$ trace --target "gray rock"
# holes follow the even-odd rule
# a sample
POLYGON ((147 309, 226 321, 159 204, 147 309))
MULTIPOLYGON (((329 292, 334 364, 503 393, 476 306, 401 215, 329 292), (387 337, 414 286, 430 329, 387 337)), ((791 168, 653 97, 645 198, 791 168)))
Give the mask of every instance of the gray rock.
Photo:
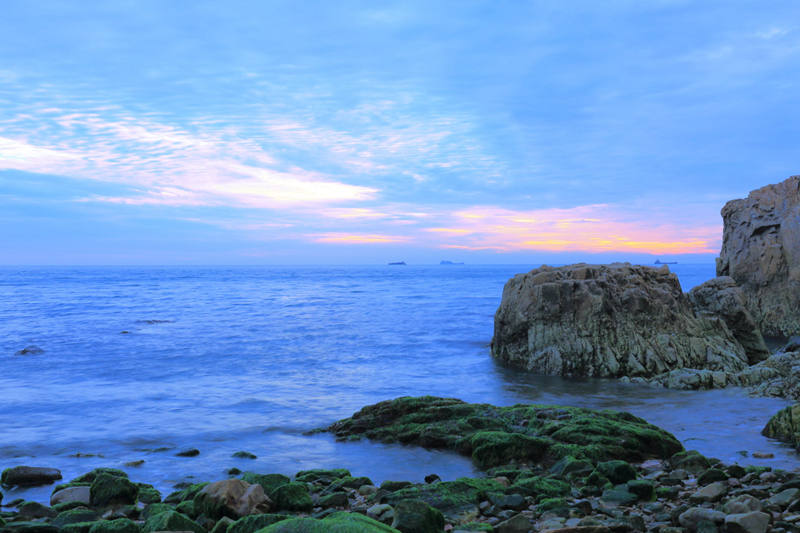
POLYGON ((715 502, 721 499, 727 492, 727 484, 724 482, 713 482, 703 487, 690 496, 690 501, 695 502, 715 502))
POLYGON ((800 404, 795 404, 781 410, 772 417, 762 431, 762 435, 792 444, 796 447, 800 445, 800 404))
POLYGON ((747 513, 753 511, 760 511, 762 507, 761 503, 759 499, 749 494, 742 494, 725 502, 722 509, 727 514, 738 514, 747 513))
POLYGON ((767 186, 751 192, 747 198, 728 202, 721 211, 724 225, 722 248, 717 263, 717 276, 731 276, 741 289, 747 307, 763 334, 777 336, 790 336, 800 333, 800 308, 796 305, 800 298, 800 176, 794 176, 780 183, 767 186))
POLYGON ((19 466, 8 468, 3 471, 0 481, 4 486, 37 486, 50 484, 57 480, 63 479, 61 473, 58 469, 42 467, 19 466))
POLYGON ((712 509, 701 507, 691 507, 679 515, 678 521, 681 526, 695 532, 699 523, 703 521, 707 521, 720 524, 724 522, 725 518, 725 514, 721 512, 712 509))
POLYGON ((770 354, 762 335, 752 316, 746 307, 742 291, 731 277, 721 276, 708 281, 693 288, 688 295, 697 315, 713 319, 717 317, 722 320, 747 353, 749 363, 754 364, 766 359, 770 354))
POLYGON ((18 356, 33 355, 39 355, 45 352, 43 349, 38 346, 34 345, 30 345, 14 353, 18 356))
POLYGON ((676 276, 665 267, 659 269, 622 263, 608 265, 577 264, 557 268, 544 266, 513 278, 506 283, 501 303, 495 315, 494 337, 491 345, 492 355, 502 362, 542 374, 611 377, 632 376, 652 377, 675 369, 690 368, 731 373, 743 370, 748 366, 748 355, 724 321, 716 317, 696 316, 688 296, 683 293, 676 276))
POLYGON ((494 528, 495 533, 527 533, 531 530, 532 526, 530 519, 522 514, 518 514, 498 524, 494 528))
POLYGON ((52 494, 50 500, 50 506, 60 503, 75 501, 83 503, 88 505, 90 502, 90 486, 73 486, 58 491, 52 494))
POLYGON ((785 508, 791 503, 798 498, 798 495, 800 495, 800 489, 796 488, 788 488, 770 497, 767 501, 770 504, 775 505, 781 508, 785 508))
POLYGON ((725 517, 725 525, 727 533, 766 533, 770 519, 770 515, 766 513, 758 511, 751 511, 753 512, 738 514, 730 514, 725 517))

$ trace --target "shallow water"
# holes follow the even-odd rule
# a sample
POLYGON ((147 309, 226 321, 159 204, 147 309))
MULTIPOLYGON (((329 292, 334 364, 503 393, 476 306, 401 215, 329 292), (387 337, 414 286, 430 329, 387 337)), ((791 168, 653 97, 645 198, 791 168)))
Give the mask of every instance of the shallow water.
MULTIPOLYGON (((609 408, 630 411, 674 433, 688 447, 730 462, 765 464, 792 469, 800 465, 793 450, 759 436, 768 417, 786 404, 783 400, 749 398, 741 391, 678 392, 604 380, 573 380, 536 376, 500 367, 488 356, 494 316, 506 279, 533 266, 427 266, 203 268, 0 268, 0 467, 27 464, 58 467, 67 479, 97 466, 122 466, 125 462, 144 459, 142 467, 128 469, 135 480, 153 482, 163 490, 190 475, 205 480, 222 478, 229 467, 287 474, 313 467, 346 467, 377 482, 387 479, 419 480, 432 471, 447 479, 475 473, 468 459, 449 453, 369 443, 338 443, 326 435, 305 436, 304 432, 350 415, 364 405, 404 395, 432 394, 501 405, 528 402, 609 408), (41 355, 17 356, 13 353, 33 343, 46 351, 41 355), (745 457, 738 452, 769 451, 777 456, 767 461, 745 457), (195 458, 174 457, 175 452, 192 445, 202 452, 195 458), (257 461, 229 457, 239 449, 258 454, 257 461), (75 454, 100 454, 104 457, 71 457, 75 454)), ((672 265, 685 290, 715 275, 713 265, 672 265)), ((45 497, 51 488, 25 492, 25 497, 45 497)))

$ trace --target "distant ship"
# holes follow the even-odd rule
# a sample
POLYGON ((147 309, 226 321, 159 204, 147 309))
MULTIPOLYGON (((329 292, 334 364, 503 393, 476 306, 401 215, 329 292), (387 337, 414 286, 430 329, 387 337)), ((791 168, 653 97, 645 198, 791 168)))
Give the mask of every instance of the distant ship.
POLYGON ((388 265, 405 265, 407 264, 403 261, 398 261, 400 262, 389 262, 388 265))
POLYGON ((440 265, 464 265, 464 263, 462 262, 455 262, 447 260, 442 260, 441 262, 440 260, 440 265))
POLYGON ((663 262, 657 259, 654 264, 659 265, 665 265, 678 264, 678 262, 677 261, 669 262, 663 262))

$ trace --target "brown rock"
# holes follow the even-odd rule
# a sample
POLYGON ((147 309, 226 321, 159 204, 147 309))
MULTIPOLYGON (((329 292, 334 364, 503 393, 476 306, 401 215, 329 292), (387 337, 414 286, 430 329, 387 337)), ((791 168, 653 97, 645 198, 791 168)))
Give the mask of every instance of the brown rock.
POLYGON ((764 335, 789 336, 800 333, 800 308, 797 304, 800 299, 800 176, 794 176, 778 184, 770 185, 751 192, 747 198, 728 202, 721 211, 724 224, 722 248, 717 263, 717 276, 731 276, 742 289, 746 305, 764 335))
POLYGON ((250 484, 238 479, 229 479, 208 484, 196 495, 194 500, 196 508, 211 518, 217 519, 226 516, 233 518, 238 518, 252 514, 269 512, 270 501, 259 484, 250 484))

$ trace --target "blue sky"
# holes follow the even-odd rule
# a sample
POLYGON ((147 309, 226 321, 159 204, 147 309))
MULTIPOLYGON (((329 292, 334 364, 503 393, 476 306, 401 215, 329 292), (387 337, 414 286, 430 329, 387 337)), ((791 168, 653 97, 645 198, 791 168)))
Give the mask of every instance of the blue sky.
POLYGON ((477 263, 558 262, 664 258, 708 262, 721 242, 720 208, 728 200, 800 172, 797 143, 800 138, 800 4, 793 2, 680 1, 538 2, 36 2, 4 1, 0 42, 0 264, 340 263, 431 262, 447 259, 477 263))

